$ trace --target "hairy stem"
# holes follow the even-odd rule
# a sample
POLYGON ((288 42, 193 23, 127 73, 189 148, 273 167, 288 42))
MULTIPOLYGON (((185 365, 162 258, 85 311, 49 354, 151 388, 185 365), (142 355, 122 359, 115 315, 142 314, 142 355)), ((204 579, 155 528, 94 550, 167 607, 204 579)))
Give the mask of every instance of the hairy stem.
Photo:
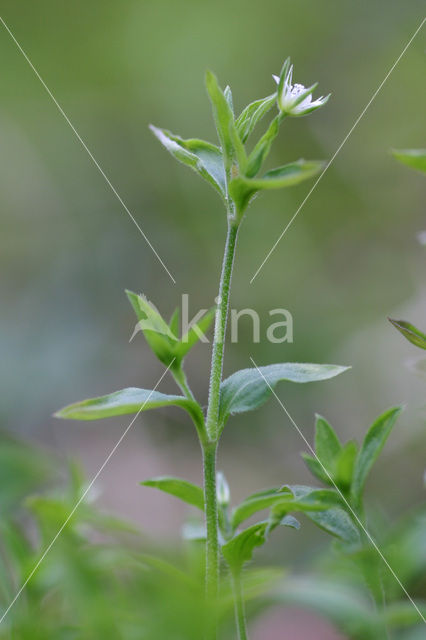
POLYGON ((220 384, 221 382, 224 351, 224 340, 226 329, 231 281, 238 229, 237 225, 229 222, 221 274, 217 309, 215 319, 215 326, 211 366, 208 405, 206 423, 207 441, 202 443, 203 457, 205 511, 207 535, 206 542, 206 595, 208 600, 213 602, 217 599, 219 580, 218 512, 216 490, 216 459, 218 439, 218 424, 220 384))
POLYGON ((228 225, 228 230, 222 268, 216 314, 211 366, 209 393, 207 416, 207 432, 210 440, 216 441, 218 436, 219 394, 222 375, 224 348, 224 341, 228 314, 230 289, 238 230, 238 226, 230 222, 228 225))
POLYGON ((218 520, 218 515, 216 489, 216 463, 217 445, 214 443, 203 445, 203 452, 204 490, 205 502, 205 513, 207 534, 206 547, 206 597, 211 602, 216 600, 218 591, 219 563, 218 520))
POLYGON ((245 608, 243 594, 241 576, 241 571, 236 571, 232 573, 232 579, 234 598, 235 616, 238 635, 238 640, 248 640, 246 621, 245 608))

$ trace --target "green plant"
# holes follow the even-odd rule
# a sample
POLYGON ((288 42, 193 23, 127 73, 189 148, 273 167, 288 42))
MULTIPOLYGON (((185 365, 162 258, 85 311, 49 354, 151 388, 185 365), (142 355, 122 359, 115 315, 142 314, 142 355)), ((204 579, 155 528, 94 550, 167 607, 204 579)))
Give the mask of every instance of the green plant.
MULTIPOLYGON (((426 173, 426 149, 407 149, 405 150, 393 150, 393 154, 396 159, 402 163, 422 173, 426 173)), ((426 349, 426 335, 411 323, 404 320, 397 320, 390 318, 388 318, 394 327, 410 342, 414 345, 422 349, 426 349)))
POLYGON ((246 637, 244 608, 241 590, 241 569, 250 558, 254 548, 264 542, 269 532, 279 524, 297 526, 296 521, 288 514, 292 511, 310 512, 329 509, 331 493, 289 488, 264 492, 250 497, 228 517, 225 496, 227 491, 223 480, 218 497, 217 488, 216 461, 219 439, 230 416, 258 408, 265 402, 279 381, 304 383, 332 378, 346 370, 343 366, 290 363, 283 363, 241 370, 222 381, 224 347, 232 273, 238 233, 244 214, 250 202, 261 191, 291 186, 316 175, 323 167, 323 162, 298 160, 258 175, 285 118, 304 116, 325 104, 329 97, 311 100, 316 84, 308 89, 292 81, 293 67, 287 58, 277 81, 277 90, 267 97, 250 103, 236 118, 230 87, 222 91, 211 71, 206 74, 206 85, 212 106, 220 147, 198 139, 184 140, 166 130, 151 126, 152 131, 168 151, 179 161, 193 169, 217 191, 225 207, 227 219, 227 234, 215 317, 208 404, 206 415, 192 393, 183 368, 186 355, 211 322, 213 314, 209 313, 180 339, 177 312, 168 323, 144 297, 131 292, 127 293, 147 342, 155 354, 173 376, 183 395, 167 395, 155 390, 132 388, 67 406, 56 414, 60 418, 90 420, 125 414, 138 414, 142 411, 168 405, 179 406, 189 414, 196 428, 203 455, 204 487, 199 489, 180 479, 166 478, 154 479, 144 483, 174 494, 205 512, 206 538, 206 600, 214 602, 218 596, 220 551, 230 568, 234 583, 237 620, 240 639, 246 637), (275 104, 278 108, 265 132, 249 151, 246 145, 256 126, 275 104), (270 508, 270 518, 240 531, 239 525, 250 515, 266 507, 270 508))

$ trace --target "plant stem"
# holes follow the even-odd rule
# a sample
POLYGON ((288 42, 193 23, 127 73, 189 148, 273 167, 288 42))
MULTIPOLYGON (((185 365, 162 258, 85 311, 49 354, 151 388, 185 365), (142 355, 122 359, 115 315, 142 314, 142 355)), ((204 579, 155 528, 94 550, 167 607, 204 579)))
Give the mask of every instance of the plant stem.
POLYGON ((217 443, 206 443, 203 447, 204 496, 205 498, 205 513, 207 534, 206 545, 206 594, 207 600, 213 604, 217 598, 218 590, 219 564, 218 520, 218 515, 216 489, 216 465, 217 443))
POLYGON ((213 441, 217 441, 218 431, 219 397, 222 374, 224 350, 224 342, 228 313, 230 288, 231 284, 232 273, 238 229, 238 225, 230 221, 228 224, 228 230, 222 268, 215 321, 214 339, 213 343, 208 404, 206 427, 209 438, 213 441))
POLYGON ((184 371, 180 365, 177 367, 171 369, 173 375, 178 385, 181 389, 186 397, 191 400, 195 400, 194 396, 188 384, 186 375, 184 371))
POLYGON ((207 440, 202 442, 203 456, 204 488, 206 528, 206 596, 209 602, 214 603, 217 598, 219 581, 219 552, 218 529, 218 512, 216 490, 216 460, 218 441, 218 424, 219 406, 224 350, 224 340, 226 329, 232 272, 237 238, 238 226, 229 220, 221 274, 216 314, 211 366, 208 405, 206 422, 207 440))
POLYGON ((234 571, 232 574, 232 580, 234 596, 235 616, 238 635, 238 640, 248 640, 245 611, 241 578, 241 571, 234 571))

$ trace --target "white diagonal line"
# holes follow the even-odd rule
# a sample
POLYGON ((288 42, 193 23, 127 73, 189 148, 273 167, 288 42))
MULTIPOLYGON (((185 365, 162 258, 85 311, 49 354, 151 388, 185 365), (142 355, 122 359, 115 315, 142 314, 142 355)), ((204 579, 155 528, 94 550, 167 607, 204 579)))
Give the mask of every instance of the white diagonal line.
POLYGON ((63 117, 92 161, 123 208, 127 213, 150 248, 175 285, 176 281, 157 252, 140 226, 129 209, 104 171, 101 167, 92 153, 62 108, 22 47, 2 17, 0 15, 0 21, 27 62, 63 117))
POLYGON ((253 276, 250 281, 250 285, 257 276, 271 255, 298 215, 337 156, 363 117, 402 58, 425 23, 426 18, 424 18, 411 37, 396 60, 391 67, 380 84, 371 97, 338 147, 331 158, 327 163, 304 199, 262 262, 253 276))
POLYGON ((360 527, 363 531, 382 560, 406 596, 417 612, 424 623, 426 624, 426 619, 418 607, 385 557, 375 541, 364 525, 361 520, 338 487, 333 479, 316 454, 313 448, 286 408, 268 381, 250 355, 250 360, 255 367, 286 414, 288 418, 297 431, 312 454, 320 465, 322 469, 345 504, 360 527))
POLYGON ((123 433, 95 475, 92 479, 79 499, 76 503, 64 522, 39 559, 0 618, 0 624, 1 624, 24 590, 52 548, 80 505, 83 501, 110 460, 122 442, 154 392, 174 362, 175 358, 172 361, 163 373, 143 404, 123 433))

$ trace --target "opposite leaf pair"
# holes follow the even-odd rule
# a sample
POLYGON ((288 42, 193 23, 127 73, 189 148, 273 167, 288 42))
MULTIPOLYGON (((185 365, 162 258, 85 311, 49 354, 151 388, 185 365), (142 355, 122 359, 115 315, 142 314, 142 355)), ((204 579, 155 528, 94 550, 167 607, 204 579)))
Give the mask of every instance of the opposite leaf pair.
POLYGON ((311 95, 316 85, 306 89, 301 85, 292 85, 292 67, 288 58, 283 66, 278 83, 278 90, 265 98, 254 101, 244 108, 239 117, 235 116, 232 94, 229 87, 222 91, 213 73, 206 72, 206 86, 211 101, 220 147, 196 138, 184 140, 168 131, 151 125, 151 130, 170 153, 179 161, 190 167, 211 184, 223 199, 230 219, 239 222, 245 210, 255 194, 262 190, 275 189, 294 185, 317 174, 324 166, 323 162, 299 160, 268 171, 260 179, 256 177, 269 153, 272 144, 278 134, 280 124, 286 116, 298 116, 307 114, 325 104, 328 97, 312 101, 311 95), (245 146, 257 123, 268 113, 276 102, 278 110, 266 131, 249 152, 245 146))
MULTIPOLYGON (((360 539, 357 529, 342 507, 341 502, 335 492, 303 486, 286 486, 266 490, 250 495, 229 513, 228 509, 229 487, 226 491, 227 501, 221 500, 221 484, 227 485, 222 473, 218 475, 218 484, 219 524, 222 553, 232 572, 239 572, 245 563, 250 561, 255 547, 263 545, 272 531, 280 525, 298 529, 301 525, 291 513, 304 513, 319 526, 348 545, 358 544, 360 539), (240 525, 256 514, 269 509, 268 517, 240 531, 240 525)), ((202 488, 182 479, 166 476, 149 479, 141 483, 144 486, 155 488, 178 498, 184 502, 204 511, 204 496, 202 488)), ((206 534, 198 533, 197 538, 206 534)))

